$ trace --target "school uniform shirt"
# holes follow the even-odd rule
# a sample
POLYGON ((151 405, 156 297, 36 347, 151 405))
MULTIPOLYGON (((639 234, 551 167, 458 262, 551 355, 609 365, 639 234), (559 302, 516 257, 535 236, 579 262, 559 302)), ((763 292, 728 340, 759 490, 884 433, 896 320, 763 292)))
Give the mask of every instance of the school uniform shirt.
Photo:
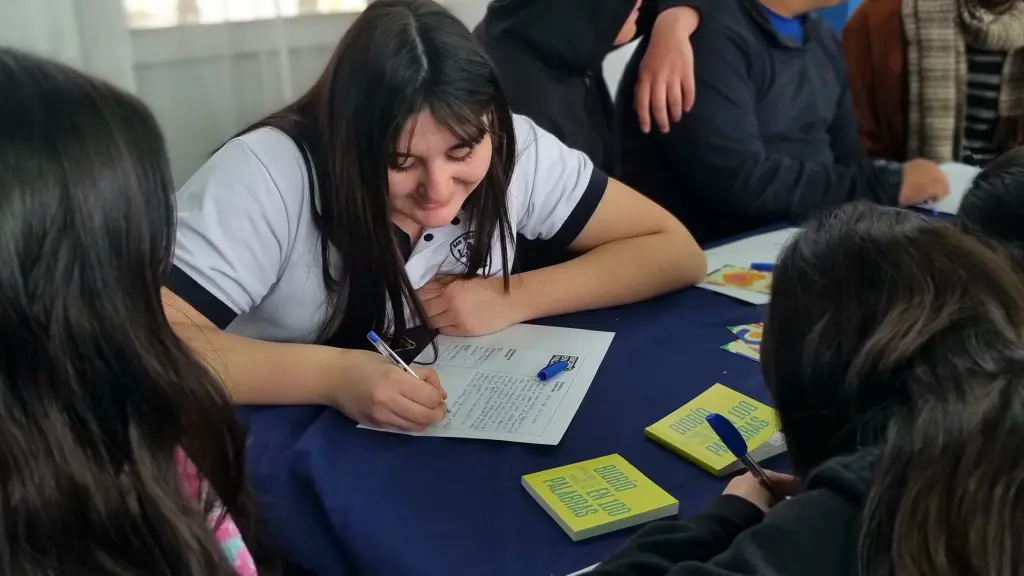
POLYGON ((838 576, 856 573, 861 515, 871 488, 873 473, 879 458, 878 449, 868 448, 852 455, 839 457, 825 463, 809 476, 802 493, 777 505, 766 514, 749 501, 733 495, 722 495, 703 511, 686 519, 652 523, 639 532, 620 550, 601 563, 591 576, 838 576))
POLYGON ((800 222, 816 213, 850 201, 863 200, 895 206, 902 182, 902 166, 889 162, 877 162, 868 157, 861 144, 840 46, 835 34, 814 14, 794 20, 773 15, 759 0, 718 0, 702 7, 702 19, 692 38, 696 92, 695 106, 667 133, 641 134, 633 107, 633 93, 626 88, 634 82, 646 47, 642 43, 625 70, 617 104, 622 134, 622 180, 668 209, 681 220, 701 243, 784 222, 800 222))
MULTIPOLYGON (((313 219, 313 201, 301 152, 291 139, 275 128, 261 128, 228 141, 179 191, 177 233, 173 268, 167 286, 220 328, 248 337, 268 341, 312 343, 326 316, 328 297, 323 281, 319 234, 313 219)), ((514 122, 518 158, 507 194, 509 217, 514 231, 527 238, 545 240, 554 245, 568 245, 578 236, 600 202, 609 178, 583 154, 568 147, 524 117, 516 116, 514 122)), ((444 227, 423 230, 404 266, 413 287, 418 289, 439 274, 465 273, 467 249, 475 239, 461 214, 444 227)), ((478 272, 496 276, 512 264, 502 260, 497 237, 492 250, 492 269, 478 272)), ((344 262, 336 259, 337 272, 344 273, 344 262)))

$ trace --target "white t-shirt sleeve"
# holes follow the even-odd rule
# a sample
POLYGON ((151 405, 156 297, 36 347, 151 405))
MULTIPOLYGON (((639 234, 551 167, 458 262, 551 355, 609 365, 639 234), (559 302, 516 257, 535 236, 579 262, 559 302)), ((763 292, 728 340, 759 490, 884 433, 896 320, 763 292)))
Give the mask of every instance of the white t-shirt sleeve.
MULTIPOLYGON (((306 188, 301 179, 303 170, 294 170, 295 158, 287 156, 274 158, 272 167, 247 144, 246 139, 254 135, 253 143, 287 139, 286 135, 265 129, 231 141, 219 150, 177 193, 178 211, 174 266, 167 286, 222 329, 260 303, 279 279, 294 239, 296 223, 292 221, 299 210, 306 188), (286 170, 278 169, 283 161, 286 170)), ((298 148, 291 144, 295 156, 301 164, 298 148)))
POLYGON ((518 152, 516 164, 509 191, 519 233, 530 239, 548 240, 555 244, 567 246, 573 242, 590 219, 602 198, 608 183, 608 176, 598 169, 584 153, 572 149, 525 117, 516 115, 514 121, 518 152))

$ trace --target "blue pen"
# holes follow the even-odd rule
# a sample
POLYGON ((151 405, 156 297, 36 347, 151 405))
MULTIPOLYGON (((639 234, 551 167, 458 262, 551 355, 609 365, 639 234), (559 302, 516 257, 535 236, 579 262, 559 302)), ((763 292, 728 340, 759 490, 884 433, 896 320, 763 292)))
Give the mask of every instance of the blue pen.
POLYGON ((750 265, 750 269, 755 271, 766 272, 772 272, 774 268, 774 263, 755 262, 750 265))
POLYGON ((568 368, 569 362, 564 360, 562 361, 556 362, 545 367, 545 368, 538 372, 538 378, 542 381, 546 381, 556 376, 568 368))
POLYGON ((366 335, 370 341, 379 352, 397 366, 415 378, 420 379, 418 375, 373 331, 371 331, 366 335))
POLYGON ((415 378, 419 379, 419 376, 383 341, 374 331, 370 331, 367 336, 370 341, 379 352, 394 363, 398 367, 402 369, 415 378))
POLYGON ((706 416, 706 420, 716 434, 731 452, 747 469, 769 493, 777 502, 779 499, 766 472, 749 456, 748 448, 741 434, 731 422, 721 414, 713 413, 706 416))

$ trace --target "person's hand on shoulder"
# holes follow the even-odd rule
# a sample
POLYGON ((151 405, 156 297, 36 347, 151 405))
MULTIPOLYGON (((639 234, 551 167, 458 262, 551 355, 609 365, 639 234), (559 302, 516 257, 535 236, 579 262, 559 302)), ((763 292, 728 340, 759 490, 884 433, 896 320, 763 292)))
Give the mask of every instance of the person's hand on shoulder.
POLYGON ((903 179, 899 195, 898 202, 901 207, 916 206, 928 201, 937 201, 946 198, 950 193, 950 185, 948 179, 936 163, 929 160, 919 158, 906 162, 903 166, 903 179))
MULTIPOLYGON (((756 477, 749 472, 731 480, 722 495, 734 495, 742 498, 750 502, 766 512, 773 506, 778 503, 772 495, 761 485, 756 477)), ((771 481, 772 488, 781 499, 795 495, 800 489, 800 482, 795 476, 781 474, 766 470, 767 474, 771 481)))
POLYGON ((694 9, 687 7, 676 7, 663 11, 655 21, 648 46, 640 65, 634 104, 641 129, 645 134, 650 131, 652 118, 663 134, 669 132, 672 123, 680 120, 684 112, 689 111, 693 105, 695 97, 694 62, 690 39, 699 22, 699 15, 694 9))
POLYGON ((505 291, 502 277, 478 277, 465 279, 448 276, 438 276, 417 291, 421 303, 428 318, 429 325, 446 335, 457 336, 479 336, 497 332, 520 321, 513 308, 505 291))
POLYGON ((353 384, 332 392, 332 396, 325 399, 327 404, 333 406, 349 417, 364 425, 407 431, 422 431, 444 419, 447 413, 446 401, 447 397, 436 373, 432 369, 416 366, 412 367, 420 379, 413 377, 378 353, 359 350, 348 350, 353 356, 351 361, 346 365, 347 377, 353 384))

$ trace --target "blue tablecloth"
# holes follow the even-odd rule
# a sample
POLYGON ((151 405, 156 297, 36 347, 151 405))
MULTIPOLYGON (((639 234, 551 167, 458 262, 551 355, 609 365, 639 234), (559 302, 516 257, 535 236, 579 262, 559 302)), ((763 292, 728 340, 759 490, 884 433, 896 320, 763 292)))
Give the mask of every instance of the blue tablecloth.
POLYGON ((574 543, 520 486, 524 474, 617 452, 680 500, 680 514, 692 514, 721 491, 726 481, 713 477, 644 437, 643 429, 718 382, 764 401, 769 401, 757 363, 718 348, 733 339, 726 326, 761 321, 764 309, 695 288, 640 304, 549 319, 545 324, 616 332, 616 336, 594 382, 561 443, 555 447, 454 439, 420 438, 361 430, 337 411, 320 407, 259 408, 243 410, 250 423, 250 471, 268 536, 289 560, 321 575, 426 575, 561 576, 599 561, 623 543, 632 530, 574 543))

